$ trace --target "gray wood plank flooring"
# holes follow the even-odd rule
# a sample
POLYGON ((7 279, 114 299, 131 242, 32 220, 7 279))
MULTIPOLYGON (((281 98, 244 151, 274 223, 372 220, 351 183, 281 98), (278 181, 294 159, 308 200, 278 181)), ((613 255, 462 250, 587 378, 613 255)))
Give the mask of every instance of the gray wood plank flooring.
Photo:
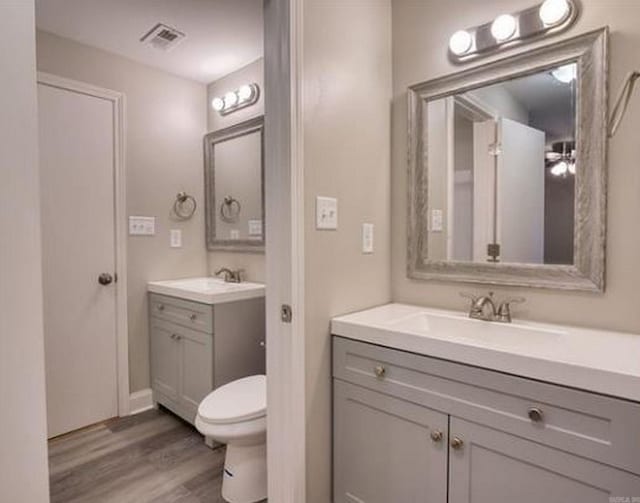
POLYGON ((213 450, 204 445, 203 438, 193 427, 165 410, 152 410, 133 416, 116 419, 53 439, 49 443, 50 490, 52 503, 148 503, 224 503, 220 494, 224 461, 224 446, 213 450))

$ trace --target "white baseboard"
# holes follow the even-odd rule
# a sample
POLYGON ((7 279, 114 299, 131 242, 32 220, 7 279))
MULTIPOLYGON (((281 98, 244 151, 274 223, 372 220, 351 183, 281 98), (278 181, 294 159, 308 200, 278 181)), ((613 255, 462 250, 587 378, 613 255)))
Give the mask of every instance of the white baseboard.
POLYGON ((153 408, 152 390, 149 388, 134 392, 130 394, 129 403, 130 407, 129 408, 131 415, 137 414, 153 408))

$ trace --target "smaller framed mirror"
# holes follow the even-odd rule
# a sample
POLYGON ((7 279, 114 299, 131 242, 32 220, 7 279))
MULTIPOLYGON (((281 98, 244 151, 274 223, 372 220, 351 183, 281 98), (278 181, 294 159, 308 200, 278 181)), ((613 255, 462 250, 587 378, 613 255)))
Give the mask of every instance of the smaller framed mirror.
POLYGON ((409 89, 409 185, 408 276, 417 279, 590 291, 604 290, 606 199, 607 33, 606 28, 434 80, 416 84, 409 89))
POLYGON ((265 235, 264 202, 264 118, 261 116, 230 127, 207 134, 204 138, 206 234, 207 248, 212 251, 219 250, 264 253, 265 235))

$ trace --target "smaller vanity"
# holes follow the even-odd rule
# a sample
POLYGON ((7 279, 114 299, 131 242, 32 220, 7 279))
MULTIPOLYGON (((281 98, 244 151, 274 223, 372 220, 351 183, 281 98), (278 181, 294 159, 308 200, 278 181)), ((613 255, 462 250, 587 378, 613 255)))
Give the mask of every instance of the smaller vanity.
POLYGON ((421 501, 440 503, 570 502, 598 503, 640 494, 640 339, 636 335, 526 322, 500 323, 470 319, 463 313, 392 304, 333 319, 334 467, 334 502, 339 503, 379 503, 421 501))
POLYGON ((246 376, 265 373, 265 317, 264 304, 265 288, 263 284, 246 282, 238 283, 229 283, 217 278, 204 277, 200 278, 148 282, 151 367, 151 379, 154 403, 159 403, 191 423, 194 421, 200 401, 214 389, 227 383, 246 376))

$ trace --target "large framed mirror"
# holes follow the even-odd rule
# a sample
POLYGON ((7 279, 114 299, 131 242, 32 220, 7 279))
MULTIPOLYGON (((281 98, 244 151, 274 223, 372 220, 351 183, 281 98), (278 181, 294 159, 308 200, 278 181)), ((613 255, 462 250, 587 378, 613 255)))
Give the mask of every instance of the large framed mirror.
POLYGON ((441 78, 414 85, 408 91, 409 121, 409 166, 408 277, 419 279, 592 291, 604 290, 606 205, 607 29, 603 29, 441 78))
POLYGON ((204 138, 206 226, 206 241, 209 250, 220 250, 264 253, 265 235, 264 202, 264 120, 261 116, 227 128, 207 134, 204 138))

